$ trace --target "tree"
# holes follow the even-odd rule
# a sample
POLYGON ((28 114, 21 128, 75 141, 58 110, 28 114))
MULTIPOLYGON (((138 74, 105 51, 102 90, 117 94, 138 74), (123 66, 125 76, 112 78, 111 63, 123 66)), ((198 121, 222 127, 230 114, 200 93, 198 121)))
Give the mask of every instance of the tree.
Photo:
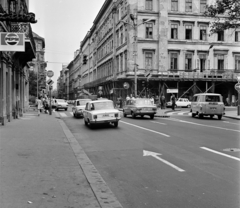
POLYGON ((29 71, 29 95, 36 96, 37 96, 37 74, 33 71, 29 71))
POLYGON ((221 31, 229 29, 233 29, 235 30, 240 27, 240 0, 217 0, 214 4, 206 6, 205 16, 210 17, 214 19, 210 26, 211 27, 210 32, 212 34, 221 31))

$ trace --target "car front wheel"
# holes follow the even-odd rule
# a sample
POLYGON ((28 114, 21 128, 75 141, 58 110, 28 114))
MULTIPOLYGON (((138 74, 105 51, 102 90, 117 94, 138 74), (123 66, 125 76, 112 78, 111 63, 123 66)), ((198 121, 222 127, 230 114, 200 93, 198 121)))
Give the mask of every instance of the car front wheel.
POLYGON ((118 122, 115 122, 114 125, 114 127, 118 127, 118 122))
POLYGON ((218 115, 218 120, 221 120, 222 119, 222 115, 218 115))
POLYGON ((154 115, 151 115, 150 118, 153 119, 154 119, 154 115))
POLYGON ((126 117, 127 117, 127 113, 126 115, 125 111, 123 111, 123 116, 126 117))
POLYGON ((136 118, 136 116, 134 112, 131 113, 132 117, 132 118, 136 118))

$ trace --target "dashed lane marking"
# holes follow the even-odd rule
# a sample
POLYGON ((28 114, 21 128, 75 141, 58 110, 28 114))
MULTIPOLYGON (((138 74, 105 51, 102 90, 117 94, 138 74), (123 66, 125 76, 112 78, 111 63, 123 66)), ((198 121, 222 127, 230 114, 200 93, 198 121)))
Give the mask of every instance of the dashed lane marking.
POLYGON ((217 154, 230 158, 235 160, 240 161, 240 158, 235 157, 227 154, 225 154, 221 152, 219 152, 215 150, 205 147, 201 147, 201 149, 203 149, 217 154))
POLYGON ((239 125, 238 123, 227 122, 229 121, 224 121, 222 122, 227 123, 236 125, 240 126, 239 125))
POLYGON ((66 117, 68 116, 64 113, 60 113, 59 111, 60 116, 62 117, 66 117))
POLYGON ((171 137, 169 135, 159 132, 149 129, 136 125, 122 121, 119 121, 122 123, 133 126, 137 128, 138 128, 151 132, 161 135, 167 137, 171 137))
POLYGON ((152 123, 156 123, 164 125, 166 125, 166 123, 157 122, 153 121, 151 121, 152 123))

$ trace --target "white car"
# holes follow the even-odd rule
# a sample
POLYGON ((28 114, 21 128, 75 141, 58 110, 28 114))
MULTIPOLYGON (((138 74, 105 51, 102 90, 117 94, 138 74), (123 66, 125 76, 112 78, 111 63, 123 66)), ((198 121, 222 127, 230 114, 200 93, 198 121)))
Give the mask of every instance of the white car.
POLYGON ((63 99, 55 99, 54 104, 56 109, 54 110, 58 111, 60 109, 64 109, 66 112, 68 108, 68 103, 63 99))
POLYGON ((115 126, 113 127, 118 127, 118 123, 121 118, 120 115, 120 111, 116 109, 114 109, 114 106, 113 101, 109 100, 97 100, 95 101, 91 101, 87 102, 85 109, 83 112, 84 119, 85 125, 90 127, 97 124, 104 124, 104 123, 108 124, 112 124, 115 126))
MULTIPOLYGON (((186 98, 179 98, 176 102, 176 106, 174 107, 185 107, 190 108, 191 106, 191 102, 186 98)), ((172 102, 170 101, 171 102, 167 102, 167 107, 171 107, 172 106, 172 102)))
POLYGON ((72 110, 74 118, 75 117, 83 117, 83 110, 85 109, 87 101, 88 102, 92 100, 90 99, 77 99, 73 104, 72 110))

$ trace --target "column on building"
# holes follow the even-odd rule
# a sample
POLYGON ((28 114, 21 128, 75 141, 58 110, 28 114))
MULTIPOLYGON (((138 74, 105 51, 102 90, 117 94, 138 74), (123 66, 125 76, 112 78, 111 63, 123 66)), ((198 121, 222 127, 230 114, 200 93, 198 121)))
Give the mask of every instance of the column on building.
POLYGON ((4 58, 1 52, 0 53, 0 65, 1 63, 0 70, 0 123, 1 121, 2 125, 6 125, 5 124, 7 120, 6 103, 6 63, 4 58))
POLYGON ((6 76, 7 84, 7 116, 9 123, 12 119, 12 64, 9 63, 7 66, 8 66, 7 69, 7 76, 6 74, 7 78, 6 76))

